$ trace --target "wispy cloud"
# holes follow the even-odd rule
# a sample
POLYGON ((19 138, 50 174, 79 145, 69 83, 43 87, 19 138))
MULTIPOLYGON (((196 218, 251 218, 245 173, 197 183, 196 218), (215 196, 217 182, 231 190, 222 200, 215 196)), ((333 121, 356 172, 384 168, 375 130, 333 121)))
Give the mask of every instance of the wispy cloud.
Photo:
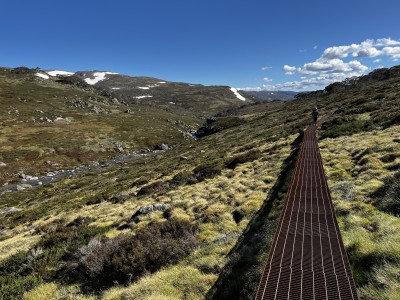
POLYGON ((273 81, 273 80, 267 77, 264 77, 263 80, 267 82, 269 82, 273 81))
POLYGON ((270 69, 272 69, 272 67, 268 66, 263 67, 261 69, 262 71, 266 71, 270 69))

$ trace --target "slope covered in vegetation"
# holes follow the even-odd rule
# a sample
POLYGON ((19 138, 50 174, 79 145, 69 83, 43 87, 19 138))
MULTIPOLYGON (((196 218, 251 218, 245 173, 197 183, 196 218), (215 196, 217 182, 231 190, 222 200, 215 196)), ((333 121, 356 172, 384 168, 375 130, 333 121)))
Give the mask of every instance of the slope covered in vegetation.
POLYGON ((342 231, 360 293, 369 299, 389 299, 398 290, 398 258, 396 228, 398 222, 395 185, 398 178, 398 126, 400 110, 400 77, 392 75, 383 80, 373 80, 366 85, 359 83, 346 84, 338 90, 329 87, 323 92, 301 95, 291 103, 277 101, 250 105, 221 113, 213 119, 218 130, 197 140, 176 140, 176 148, 143 156, 138 159, 97 169, 32 189, 1 195, 0 210, 0 299, 37 299, 38 295, 48 295, 48 299, 79 296, 83 299, 202 299, 206 297, 212 299, 253 298, 264 259, 278 219, 303 129, 310 123, 310 111, 317 102, 322 115, 335 108, 339 108, 322 129, 320 144, 342 231), (388 247, 383 247, 382 238, 387 242, 388 247))

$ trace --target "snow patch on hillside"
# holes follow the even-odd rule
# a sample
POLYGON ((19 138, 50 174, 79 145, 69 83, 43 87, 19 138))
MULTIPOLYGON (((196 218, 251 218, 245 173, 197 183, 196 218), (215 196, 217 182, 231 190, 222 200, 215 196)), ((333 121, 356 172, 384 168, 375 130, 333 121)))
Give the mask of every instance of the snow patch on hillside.
POLYGON ((237 89, 233 88, 231 88, 231 90, 239 100, 244 101, 246 100, 243 96, 238 93, 237 89))
POLYGON ((144 90, 148 90, 151 88, 149 87, 137 87, 140 89, 144 90))
POLYGON ((68 76, 74 75, 74 73, 72 72, 62 71, 58 70, 54 70, 52 71, 47 71, 46 73, 50 75, 51 76, 57 76, 61 75, 68 76))
POLYGON ((34 75, 43 79, 49 79, 49 76, 41 73, 37 73, 34 75))
POLYGON ((87 78, 86 77, 85 82, 91 85, 93 85, 105 79, 107 74, 117 74, 119 73, 107 72, 96 72, 94 73, 93 74, 94 78, 87 78))
POLYGON ((145 96, 140 96, 134 97, 137 99, 150 98, 154 96, 148 95, 143 95, 145 96))

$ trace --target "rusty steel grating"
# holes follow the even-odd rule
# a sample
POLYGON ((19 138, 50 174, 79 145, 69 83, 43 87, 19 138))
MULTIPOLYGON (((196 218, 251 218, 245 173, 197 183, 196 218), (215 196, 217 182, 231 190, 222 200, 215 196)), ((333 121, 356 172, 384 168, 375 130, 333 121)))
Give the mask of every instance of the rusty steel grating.
POLYGON ((337 300, 358 299, 348 260, 337 223, 328 186, 324 173, 321 157, 316 139, 316 126, 310 126, 305 132, 299 155, 296 162, 295 169, 285 203, 268 258, 261 277, 255 300, 270 299, 331 299, 337 300))

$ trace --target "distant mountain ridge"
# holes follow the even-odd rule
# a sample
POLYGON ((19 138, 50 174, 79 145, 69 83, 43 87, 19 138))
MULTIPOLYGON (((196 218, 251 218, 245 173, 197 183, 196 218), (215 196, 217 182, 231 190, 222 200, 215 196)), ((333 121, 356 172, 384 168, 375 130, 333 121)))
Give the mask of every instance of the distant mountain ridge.
POLYGON ((297 92, 289 91, 242 91, 240 92, 244 94, 253 100, 269 101, 276 100, 293 100, 297 94, 297 92))
POLYGON ((140 76, 130 76, 107 71, 80 71, 73 73, 62 71, 42 71, 40 70, 35 73, 37 77, 45 80, 54 75, 60 77, 59 80, 77 85, 87 85, 102 89, 113 95, 120 100, 127 102, 133 101, 139 103, 154 105, 160 108, 176 111, 179 110, 181 114, 193 114, 199 117, 206 117, 211 116, 222 110, 239 107, 252 101, 245 98, 233 88, 226 86, 206 86, 199 84, 193 84, 178 82, 174 82, 156 78, 140 76))

